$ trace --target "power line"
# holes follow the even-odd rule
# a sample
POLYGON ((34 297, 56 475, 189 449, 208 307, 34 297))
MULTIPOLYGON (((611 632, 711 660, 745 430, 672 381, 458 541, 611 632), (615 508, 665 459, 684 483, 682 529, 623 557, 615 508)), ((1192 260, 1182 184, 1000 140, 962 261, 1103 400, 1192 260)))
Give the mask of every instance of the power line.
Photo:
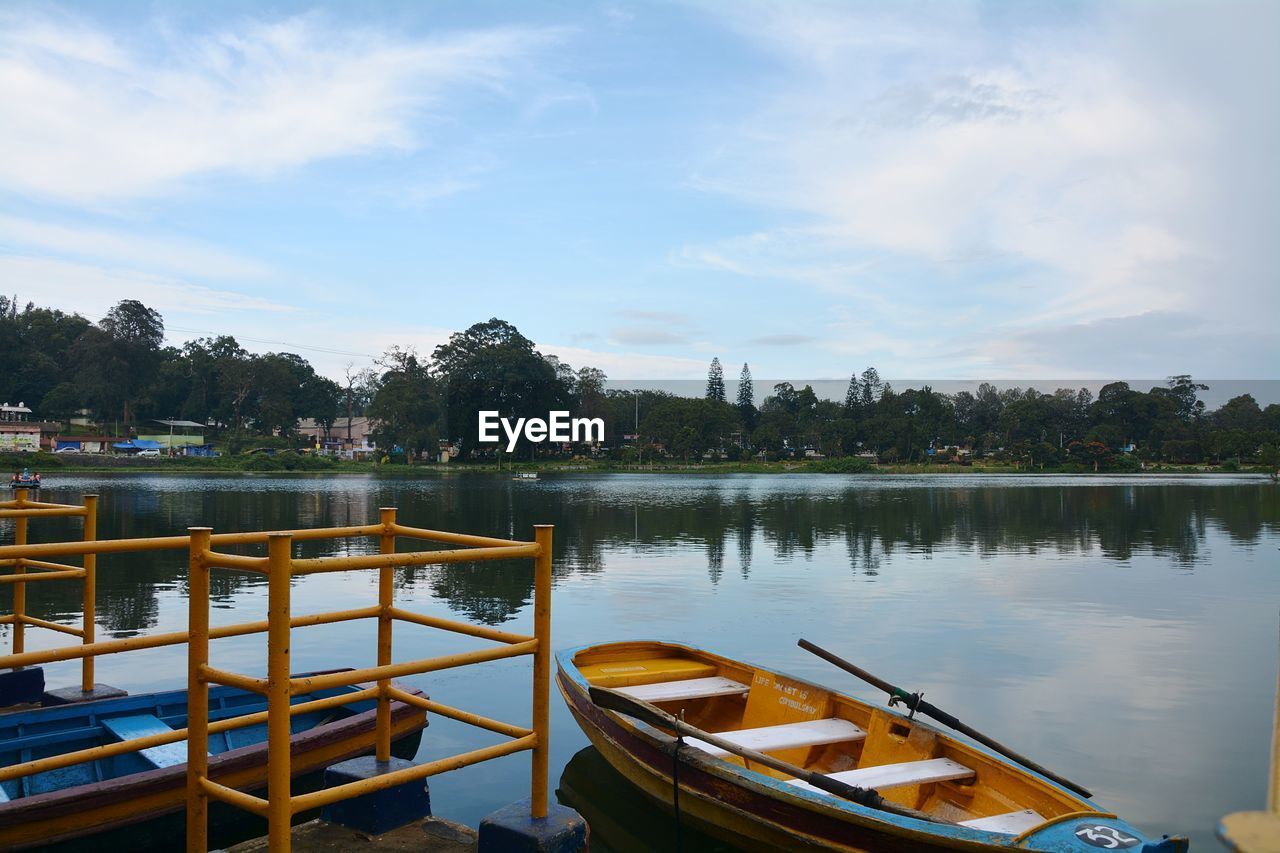
MULTIPOLYGON (((236 340, 293 348, 337 355, 353 356, 374 360, 378 357, 366 353, 354 352, 299 344, 288 342, 233 335, 236 340)), ((204 335, 219 335, 224 333, 174 326, 166 326, 166 330, 192 333, 204 335)))

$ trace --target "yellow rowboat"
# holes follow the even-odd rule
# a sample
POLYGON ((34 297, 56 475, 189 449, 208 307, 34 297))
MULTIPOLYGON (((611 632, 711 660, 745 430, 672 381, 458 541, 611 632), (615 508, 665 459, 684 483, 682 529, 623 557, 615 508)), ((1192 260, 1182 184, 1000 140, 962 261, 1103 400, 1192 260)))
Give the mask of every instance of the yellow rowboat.
POLYGON ((929 850, 1023 850, 1092 853, 1102 850, 1131 850, 1137 853, 1184 853, 1188 845, 1184 837, 1151 839, 1126 822, 1049 779, 954 738, 932 725, 796 678, 680 644, 642 641, 578 647, 559 652, 557 683, 575 719, 604 758, 641 791, 661 803, 673 804, 673 734, 592 703, 590 687, 606 687, 653 705, 718 738, 851 785, 874 790, 895 806, 924 813, 917 818, 855 803, 710 744, 686 737, 678 753, 680 819, 711 835, 750 850, 910 851, 929 850))

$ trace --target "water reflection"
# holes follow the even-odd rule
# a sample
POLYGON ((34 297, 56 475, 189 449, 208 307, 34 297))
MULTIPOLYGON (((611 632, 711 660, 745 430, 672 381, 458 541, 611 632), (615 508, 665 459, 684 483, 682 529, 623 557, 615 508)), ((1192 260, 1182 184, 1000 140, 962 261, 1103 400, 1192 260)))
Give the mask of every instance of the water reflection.
MULTIPOLYGON (((805 635, 912 689, 926 689, 936 703, 1099 793, 1099 800, 1150 831, 1182 831, 1207 844, 1218 816, 1262 804, 1273 698, 1280 577, 1280 489, 1254 479, 758 476, 563 476, 523 484, 494 476, 459 475, 428 479, 358 477, 59 477, 44 498, 72 502, 85 492, 100 492, 102 537, 167 535, 201 523, 222 531, 364 524, 387 504, 411 525, 526 539, 535 523, 555 523, 554 646, 643 637, 683 640, 881 701, 794 646, 805 635), (1214 726, 1226 710, 1231 725, 1214 726)), ((420 612, 530 630, 531 567, 518 562, 411 568, 396 572, 397 600, 420 612)), ((103 637, 183 628, 186 618, 186 554, 163 552, 100 557, 98 612, 103 637)), ((453 670, 408 680, 444 702, 506 721, 528 720, 528 663, 488 663, 484 675, 453 670)), ((512 757, 437 778, 431 788, 442 814, 470 823, 527 793, 526 758, 512 757)), ((373 626, 352 623, 300 630, 294 650, 297 671, 372 664, 373 626)), ((174 649, 102 658, 98 679, 135 691, 181 686, 186 658, 174 649)), ((295 585, 294 611, 302 614, 375 602, 376 582, 365 573, 311 576, 295 585)), ((217 621, 264 619, 265 586, 260 576, 218 571, 212 577, 217 621)), ((29 588, 31 615, 68 622, 80 612, 80 589, 75 583, 44 583, 29 588)), ((490 744, 492 737, 437 718, 423 742, 422 761, 490 744)), ((439 632, 397 627, 396 657, 423 657, 471 648, 439 632)), ((218 641, 219 666, 252 674, 264 668, 261 636, 218 641)), ((583 736, 557 700, 552 713, 553 774, 586 745, 583 736)), ((375 551, 374 541, 301 542, 298 553, 316 556, 375 551)), ((32 524, 33 542, 79 537, 73 519, 32 524)), ((66 684, 77 676, 73 663, 48 667, 49 683, 66 684)), ((66 637, 30 630, 28 649, 60 644, 66 637)), ((0 523, 0 543, 12 542, 12 524, 0 523)), ((0 590, 0 608, 10 607, 8 587, 0 590)))
MULTIPOLYGON (((971 554, 983 560, 1002 555, 1100 556, 1121 563, 1138 553, 1166 558, 1170 567, 1190 572, 1201 562, 1207 528, 1219 529, 1235 544, 1251 546, 1280 522, 1278 491, 1254 480, 1219 484, 1153 481, 1115 484, 1102 480, 1053 482, 965 477, 953 481, 827 477, 720 478, 570 477, 518 484, 501 477, 467 476, 427 481, 362 478, 281 478, 276 477, 65 479, 60 488, 46 489, 46 499, 73 501, 90 488, 103 494, 100 530, 104 538, 168 535, 194 524, 209 524, 217 531, 354 525, 370 522, 382 502, 398 506, 403 521, 437 528, 527 538, 534 522, 554 523, 557 576, 602 572, 611 552, 703 552, 709 582, 719 584, 728 566, 746 580, 762 554, 771 563, 811 560, 820 548, 842 543, 852 575, 876 579, 899 552, 930 559, 937 552, 971 554)), ((474 564, 411 568, 397 576, 401 590, 425 589, 466 618, 496 625, 508 620, 530 601, 533 575, 527 563, 516 562, 477 569, 474 564)), ((156 625, 156 595, 175 584, 185 589, 185 554, 173 552, 101 557, 99 615, 108 631, 124 636, 156 625)), ((32 597, 55 618, 79 612, 78 590, 66 583, 33 587, 32 597)), ((258 576, 219 572, 213 576, 213 599, 223 600, 264 581, 258 576)), ((303 542, 298 551, 307 556, 373 552, 371 541, 303 542)), ((49 520, 32 528, 32 542, 76 536, 74 521, 49 520)), ((0 543, 12 542, 11 524, 0 528, 0 543)))
POLYGON ((591 830, 591 850, 595 853, 645 853, 678 849, 688 853, 725 853, 737 849, 701 833, 687 825, 677 826, 672 814, 648 799, 637 798, 629 782, 610 765, 594 747, 587 747, 574 755, 565 767, 556 794, 558 801, 579 811, 586 819, 591 830))

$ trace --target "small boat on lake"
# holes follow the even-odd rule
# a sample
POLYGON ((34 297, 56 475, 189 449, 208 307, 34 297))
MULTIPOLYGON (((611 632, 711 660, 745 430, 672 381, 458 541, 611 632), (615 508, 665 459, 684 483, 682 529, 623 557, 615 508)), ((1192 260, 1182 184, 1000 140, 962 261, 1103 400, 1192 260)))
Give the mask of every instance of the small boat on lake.
MULTIPOLYGON (((174 743, 0 782, 0 850, 38 848, 120 850, 182 848, 185 835, 186 741, 174 743)), ((176 690, 0 714, 0 767, 182 728, 187 724, 186 690, 176 690)), ((293 716, 292 763, 294 794, 319 789, 324 767, 374 750, 376 702, 367 699, 293 716)), ((245 791, 261 794, 265 790, 267 768, 266 722, 209 734, 209 779, 245 791)), ((424 711, 394 700, 391 704, 393 755, 411 759, 417 750, 426 719, 424 711)), ((265 696, 230 687, 212 686, 209 691, 210 722, 267 710, 265 696)), ((233 841, 261 833, 259 819, 222 803, 210 801, 211 841, 221 836, 233 841), (246 820, 254 827, 247 835, 242 831, 246 820)), ((294 703, 357 692, 360 686, 320 690, 294 697, 294 703)), ((420 691, 398 683, 397 688, 417 695, 420 691)))
POLYGON ((516 481, 535 481, 539 479, 539 476, 537 472, 517 472, 513 475, 512 479, 516 481))
POLYGON ((913 851, 926 850, 1022 850, 1093 853, 1100 849, 1126 849, 1144 853, 1180 853, 1188 849, 1185 838, 1152 838, 1071 790, 922 721, 783 674, 676 643, 639 641, 577 647, 559 652, 557 683, 575 719, 605 759, 643 793, 663 804, 673 804, 674 736, 670 731, 597 705, 589 690, 603 687, 653 706, 723 741, 764 754, 754 762, 715 745, 686 736, 678 752, 679 812, 682 821, 739 847, 754 850, 913 851), (758 762, 762 757, 788 763, 819 783, 829 779, 878 793, 884 801, 879 809, 840 797, 758 762))
POLYGON ((24 476, 22 475, 15 475, 10 480, 9 485, 11 489, 25 489, 32 490, 41 488, 41 479, 39 475, 24 476))

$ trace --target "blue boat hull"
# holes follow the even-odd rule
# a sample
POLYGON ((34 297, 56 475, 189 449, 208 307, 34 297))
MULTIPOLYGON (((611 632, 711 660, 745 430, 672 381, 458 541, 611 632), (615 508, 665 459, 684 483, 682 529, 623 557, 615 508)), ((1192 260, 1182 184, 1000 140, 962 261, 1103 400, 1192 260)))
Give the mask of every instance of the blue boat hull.
MULTIPOLYGON (((54 849, 61 850, 182 849, 185 832, 186 743, 172 744, 0 783, 0 849, 54 849)), ((186 691, 170 691, 0 715, 0 767, 139 736, 162 727, 178 729, 186 727, 186 691)), ((297 793, 319 788, 324 766, 373 751, 375 709, 373 701, 365 700, 293 717, 293 785, 297 793)), ((261 723, 210 736, 209 778, 245 791, 262 793, 266 776, 266 725, 261 723)), ((219 847, 263 832, 263 821, 237 809, 210 803, 210 844, 219 847)), ((401 702, 392 702, 393 751, 398 757, 413 758, 426 722, 425 713, 401 702)), ((266 710, 264 697, 233 688, 219 687, 210 689, 210 719, 215 720, 266 710)), ((354 692, 357 688, 339 688, 296 697, 297 702, 354 692)), ((420 691, 398 685, 412 694, 420 691)))

